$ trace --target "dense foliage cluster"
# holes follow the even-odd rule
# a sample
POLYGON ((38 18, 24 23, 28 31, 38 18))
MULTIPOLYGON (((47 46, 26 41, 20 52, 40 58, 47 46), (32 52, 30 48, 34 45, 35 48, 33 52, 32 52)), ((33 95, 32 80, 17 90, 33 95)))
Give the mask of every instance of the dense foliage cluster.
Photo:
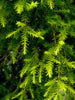
POLYGON ((74 92, 75 84, 75 76, 74 72, 75 66, 75 1, 73 0, 0 0, 0 100, 75 100, 75 90, 74 92))

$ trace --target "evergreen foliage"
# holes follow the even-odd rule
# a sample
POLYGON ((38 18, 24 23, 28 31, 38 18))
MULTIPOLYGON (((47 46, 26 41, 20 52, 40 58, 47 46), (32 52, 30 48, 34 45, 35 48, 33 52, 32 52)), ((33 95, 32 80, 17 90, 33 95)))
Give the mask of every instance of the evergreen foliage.
POLYGON ((75 1, 73 0, 67 1, 69 0, 0 0, 0 100, 75 100, 75 90, 74 92, 75 84, 75 76, 74 72, 75 68, 75 1))

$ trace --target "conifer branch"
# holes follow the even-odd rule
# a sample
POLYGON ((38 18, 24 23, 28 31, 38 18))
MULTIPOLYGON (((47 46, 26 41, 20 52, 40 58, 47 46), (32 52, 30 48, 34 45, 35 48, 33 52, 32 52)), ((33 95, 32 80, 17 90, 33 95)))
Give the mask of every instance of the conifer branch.
MULTIPOLYGON (((60 79, 60 62, 58 66, 58 82, 60 79)), ((59 56, 59 63, 60 61, 61 62, 60 56, 60 52, 58 56, 59 56)))
POLYGON ((74 13, 75 9, 74 4, 74 0, 70 0, 71 1, 67 2, 68 0, 39 0, 41 1, 35 0, 6 0, 0 0, 0 64, 1 62, 0 67, 1 68, 0 73, 1 78, 0 91, 1 100, 9 100, 17 98, 17 99, 22 100, 34 100, 32 99, 41 100, 70 100, 68 99, 74 100, 75 91, 74 90, 75 77, 74 76, 75 63, 74 58, 75 58, 74 51, 74 40, 75 36, 74 32, 75 26, 74 27, 75 22, 74 19, 75 15, 74 13), (6 87, 9 83, 9 89, 6 87), (38 13, 34 13, 37 11, 38 9, 38 13), (43 94, 44 92, 44 96, 43 98, 43 94), (23 49, 23 54, 22 52, 23 49), (20 77, 19 75, 20 72, 20 77))
POLYGON ((3 27, 5 27, 6 21, 5 17, 4 19, 3 10, 5 5, 5 1, 4 0, 1 10, 0 19, 1 25, 2 23, 3 27))
POLYGON ((25 28, 24 39, 24 54, 26 54, 26 47, 27 43, 26 45, 27 40, 26 33, 27 33, 26 24, 26 19, 27 21, 26 17, 26 13, 25 15, 25 28))

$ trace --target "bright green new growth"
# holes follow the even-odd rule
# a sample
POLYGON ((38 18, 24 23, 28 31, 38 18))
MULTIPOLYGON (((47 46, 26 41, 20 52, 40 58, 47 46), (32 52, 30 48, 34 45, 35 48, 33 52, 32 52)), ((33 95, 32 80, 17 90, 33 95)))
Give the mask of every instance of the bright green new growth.
MULTIPOLYGON (((75 29, 74 23, 75 25, 74 17, 75 19, 75 15, 74 13, 75 9, 73 4, 74 0, 69 1, 65 0, 66 1, 60 0, 31 0, 16 0, 18 1, 10 0, 7 1, 5 0, 1 1, 0 2, 0 27, 1 33, 0 31, 1 36, 0 43, 1 47, 0 52, 0 59, 3 59, 1 64, 2 68, 4 74, 0 71, 1 76, 5 74, 7 80, 4 84, 0 82, 1 86, 0 87, 2 90, 5 85, 5 89, 2 91, 6 91, 4 95, 0 97, 1 99, 2 100, 9 100, 13 99, 16 100, 16 98, 19 100, 74 100, 75 98, 75 93, 74 89, 75 79, 74 71, 75 67, 75 53, 74 48, 75 50, 75 44, 73 40, 74 39, 75 40, 75 33, 74 29, 75 29), (8 86, 12 89, 9 89, 8 94, 7 93, 7 89, 6 88, 7 84, 10 80, 14 85, 13 85, 8 86), (6 51, 3 52, 3 51, 5 47, 6 51), (14 87, 15 85, 16 89, 15 91, 14 87), (8 11, 7 15, 6 11, 8 11), (15 81, 16 78, 16 83, 15 81)), ((1 91, 0 94, 2 94, 1 91)))

